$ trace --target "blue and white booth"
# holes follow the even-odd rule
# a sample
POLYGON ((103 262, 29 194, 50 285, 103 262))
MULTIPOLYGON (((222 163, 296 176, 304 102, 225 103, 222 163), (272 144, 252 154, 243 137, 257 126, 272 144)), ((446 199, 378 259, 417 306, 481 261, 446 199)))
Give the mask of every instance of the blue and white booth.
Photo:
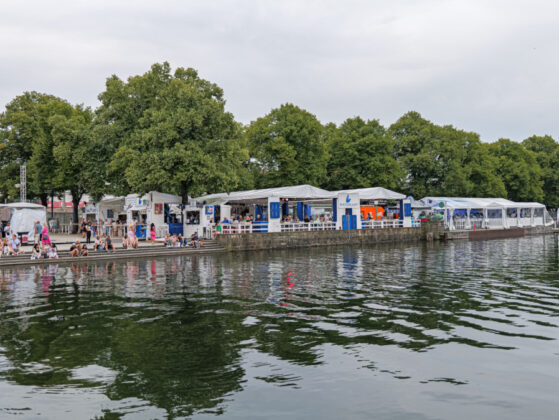
MULTIPOLYGON (((203 196, 195 200, 205 206, 210 205, 214 206, 214 221, 234 220, 249 214, 253 221, 250 225, 250 230, 241 222, 232 224, 230 231, 242 233, 248 230, 253 233, 281 232, 282 219, 291 214, 295 215, 301 222, 307 215, 310 219, 311 211, 311 203, 321 200, 328 200, 331 193, 325 190, 309 185, 292 186, 214 194, 203 196)), ((223 224, 224 230, 230 226, 223 224)))
POLYGON ((210 227, 215 223, 216 211, 218 206, 210 205, 205 205, 199 206, 196 201, 192 201, 185 207, 183 221, 184 221, 183 228, 184 236, 189 238, 196 232, 200 238, 210 238, 210 227))
POLYGON ((138 194, 130 194, 125 197, 125 202, 124 207, 127 217, 127 222, 136 221, 136 235, 140 238, 147 238, 149 234, 149 230, 152 223, 155 225, 156 237, 162 237, 169 233, 174 234, 183 233, 183 229, 181 197, 175 195, 152 191, 140 197, 138 194))
POLYGON ((361 229, 360 204, 361 202, 359 193, 351 192, 339 192, 335 200, 336 212, 336 229, 341 230, 348 230, 361 229))
MULTIPOLYGON (((403 227, 412 227, 412 219, 411 200, 407 199, 405 195, 382 187, 364 188, 343 190, 332 192, 334 214, 333 218, 336 223, 337 229, 364 229, 374 226, 369 222, 361 219, 361 205, 377 205, 387 203, 396 203, 398 216, 397 225, 403 227)), ((391 224, 396 226, 396 223, 391 224)))

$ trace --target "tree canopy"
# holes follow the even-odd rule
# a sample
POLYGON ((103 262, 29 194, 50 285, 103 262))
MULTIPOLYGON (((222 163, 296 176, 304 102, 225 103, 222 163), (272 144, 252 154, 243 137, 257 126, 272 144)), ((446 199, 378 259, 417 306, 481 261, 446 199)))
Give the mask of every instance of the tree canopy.
POLYGON ((19 166, 24 164, 28 166, 27 176, 28 180, 28 194, 30 198, 39 197, 45 206, 49 192, 58 192, 62 191, 56 183, 54 172, 55 164, 53 155, 52 116, 71 116, 73 107, 66 101, 51 95, 34 92, 26 92, 15 98, 6 106, 6 110, 0 115, 0 126, 5 136, 0 157, 0 191, 4 196, 19 197, 19 189, 14 186, 19 183, 19 166))
POLYGON ((188 196, 239 189, 264 188, 308 183, 333 190, 377 186, 398 190, 418 198, 430 195, 445 196, 503 197, 518 201, 542 201, 548 206, 559 207, 559 144, 550 136, 532 136, 519 143, 504 138, 492 143, 482 143, 478 134, 429 121, 414 111, 408 112, 387 128, 374 119, 366 120, 358 116, 346 119, 342 124, 322 123, 310 112, 288 102, 243 127, 227 109, 223 91, 218 85, 200 77, 195 69, 178 67, 173 71, 168 63, 153 64, 146 73, 123 80, 114 75, 106 80, 105 90, 99 95, 100 106, 93 110, 45 93, 26 92, 14 98, 0 115, 0 200, 5 201, 19 198, 19 166, 26 163, 28 169, 28 196, 46 203, 48 195, 70 191, 76 206, 86 192, 96 200, 104 194, 144 193, 154 190, 181 195, 185 203, 188 196))
POLYGON ((114 76, 107 80, 106 89, 99 97, 102 103, 98 111, 98 135, 103 136, 115 152, 110 164, 109 178, 116 191, 145 193, 151 190, 156 190, 180 194, 186 203, 188 195, 234 189, 241 181, 244 162, 248 161, 248 151, 241 147, 239 125, 235 122, 232 114, 225 111, 225 102, 222 90, 215 84, 200 78, 194 69, 177 68, 173 74, 168 63, 154 64, 146 74, 129 78, 126 83, 114 76))
POLYGON ((326 152, 323 131, 323 127, 314 115, 292 104, 285 104, 275 109, 263 117, 259 118, 248 126, 245 133, 250 148, 254 181, 257 188, 264 188, 288 185, 308 184, 319 185, 323 183, 326 177, 326 152))
POLYGON ((491 154, 497 158, 497 172, 503 181, 507 192, 507 197, 514 201, 532 201, 541 202, 544 198, 542 174, 542 170, 538 164, 534 152, 525 149, 521 143, 517 143, 507 139, 499 139, 498 141, 489 145, 489 150, 491 154))
POLYGON ((386 132, 385 128, 376 120, 365 121, 358 116, 347 120, 331 134, 328 144, 329 158, 327 166, 328 178, 326 186, 333 190, 379 186, 391 189, 398 189, 404 176, 401 164, 394 158, 394 141, 386 132))

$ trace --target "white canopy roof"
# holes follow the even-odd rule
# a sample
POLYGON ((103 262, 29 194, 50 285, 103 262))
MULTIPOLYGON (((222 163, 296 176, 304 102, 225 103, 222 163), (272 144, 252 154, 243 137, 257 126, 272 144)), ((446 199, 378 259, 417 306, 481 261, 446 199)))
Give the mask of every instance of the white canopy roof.
POLYGON ((285 198, 292 200, 312 200, 327 199, 331 197, 331 193, 329 191, 305 184, 305 185, 292 186, 272 188, 256 190, 238 191, 237 192, 212 194, 196 198, 197 202, 210 205, 217 204, 224 204, 228 202, 246 203, 260 200, 264 200, 272 197, 285 198))
POLYGON ((471 198, 449 197, 426 197, 418 201, 426 206, 433 207, 440 207, 440 203, 444 203, 445 208, 464 209, 472 208, 475 209, 487 208, 491 209, 508 208, 543 208, 546 206, 540 203, 526 202, 515 202, 502 198, 471 198))
POLYGON ((146 210, 148 206, 148 201, 153 200, 154 203, 159 202, 167 204, 180 204, 182 201, 181 197, 174 195, 166 193, 162 193, 157 191, 150 191, 149 193, 145 194, 141 197, 137 193, 129 194, 125 197, 125 206, 126 210, 135 211, 139 211, 146 210), (141 199, 141 203, 139 202, 141 199))
POLYGON ((125 198, 123 197, 117 197, 110 195, 106 196, 105 196, 99 201, 98 205, 104 204, 105 205, 124 204, 125 198))
POLYGON ((401 200, 407 197, 403 194, 381 187, 371 187, 369 188, 364 188, 354 189, 335 191, 331 193, 331 197, 334 198, 340 193, 358 193, 361 200, 401 200))
POLYGON ((45 209, 45 207, 39 204, 22 202, 16 202, 12 203, 0 204, 0 207, 5 207, 19 209, 27 208, 36 209, 45 209))

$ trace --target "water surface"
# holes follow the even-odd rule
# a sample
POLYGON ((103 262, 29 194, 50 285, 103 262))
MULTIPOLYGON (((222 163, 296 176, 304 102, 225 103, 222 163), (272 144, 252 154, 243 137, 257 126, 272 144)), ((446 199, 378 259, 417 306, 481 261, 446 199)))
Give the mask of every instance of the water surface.
POLYGON ((246 418, 459 419, 482 418, 501 419, 556 418, 559 383, 559 249, 556 236, 489 241, 354 248, 331 248, 164 258, 123 262, 84 263, 5 269, 0 272, 0 419, 61 418, 208 418, 220 414, 227 418, 246 418))

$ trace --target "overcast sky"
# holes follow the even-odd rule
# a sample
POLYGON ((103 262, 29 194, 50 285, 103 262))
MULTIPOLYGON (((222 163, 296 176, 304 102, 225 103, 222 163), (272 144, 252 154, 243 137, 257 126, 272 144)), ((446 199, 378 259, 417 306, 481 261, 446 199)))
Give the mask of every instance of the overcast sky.
POLYGON ((291 102, 312 112, 324 123, 332 121, 337 123, 357 115, 367 119, 379 119, 386 127, 409 110, 416 110, 429 120, 480 133, 483 140, 492 141, 500 137, 521 140, 533 134, 550 134, 559 141, 559 1, 474 0, 310 1, 303 0, 143 1, 20 0, 2 2, 2 21, 0 28, 0 102, 2 108, 15 96, 29 90, 54 94, 75 103, 98 106, 97 95, 104 90, 105 79, 113 73, 122 78, 146 72, 153 62, 169 61, 172 66, 193 67, 205 78, 224 88, 228 108, 238 120, 247 123, 265 114, 282 103, 291 102))

